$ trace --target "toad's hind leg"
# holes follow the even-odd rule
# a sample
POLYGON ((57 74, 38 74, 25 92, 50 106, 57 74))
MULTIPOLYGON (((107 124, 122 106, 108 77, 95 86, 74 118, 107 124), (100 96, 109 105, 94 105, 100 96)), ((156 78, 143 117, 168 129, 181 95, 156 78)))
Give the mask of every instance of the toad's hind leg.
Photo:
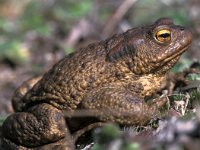
MULTIPOLYGON (((40 147, 40 146, 60 141, 64 138, 68 138, 67 139, 66 143, 73 145, 71 137, 66 127, 65 122, 62 111, 61 111, 54 107, 48 104, 39 104, 37 105, 32 107, 26 112, 22 112, 16 113, 7 118, 2 127, 2 134, 3 138, 2 142, 5 148, 9 145, 12 147, 8 148, 9 149, 19 149, 20 146, 32 148, 35 147, 40 147), (8 144, 11 143, 13 144, 8 144)), ((50 146, 49 149, 51 149, 50 146)))
POLYGON ((25 104, 24 103, 22 100, 25 94, 37 83, 38 83, 38 81, 43 77, 41 76, 36 76, 38 77, 34 77, 28 80, 23 82, 21 86, 17 88, 17 89, 14 93, 12 99, 12 105, 15 111, 18 112, 23 110, 25 104))
POLYGON ((140 97, 139 96, 128 89, 118 86, 111 85, 113 86, 111 86, 106 87, 92 90, 85 98, 82 103, 83 107, 83 108, 93 110, 95 115, 95 112, 97 112, 97 115, 101 115, 100 119, 103 121, 107 121, 116 122, 120 124, 127 125, 142 125, 146 123, 158 113, 159 109, 163 106, 164 106, 167 101, 167 99, 166 98, 158 99, 150 104, 148 104, 140 97))

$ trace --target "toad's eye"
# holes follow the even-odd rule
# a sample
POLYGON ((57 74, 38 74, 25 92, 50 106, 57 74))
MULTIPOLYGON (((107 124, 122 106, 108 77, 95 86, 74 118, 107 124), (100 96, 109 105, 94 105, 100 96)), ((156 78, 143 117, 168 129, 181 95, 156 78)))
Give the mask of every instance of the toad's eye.
POLYGON ((156 34, 156 40, 160 43, 165 43, 166 44, 170 42, 171 40, 171 31, 167 29, 161 29, 163 30, 159 30, 156 34))

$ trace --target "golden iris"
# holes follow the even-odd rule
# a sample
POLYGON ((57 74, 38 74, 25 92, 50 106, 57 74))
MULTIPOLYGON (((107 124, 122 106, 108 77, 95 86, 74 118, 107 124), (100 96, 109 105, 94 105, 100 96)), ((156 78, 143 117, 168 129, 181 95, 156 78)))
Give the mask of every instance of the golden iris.
POLYGON ((159 31, 156 33, 156 39, 159 41, 157 42, 163 43, 167 43, 171 41, 171 31, 167 29, 163 29, 159 31))

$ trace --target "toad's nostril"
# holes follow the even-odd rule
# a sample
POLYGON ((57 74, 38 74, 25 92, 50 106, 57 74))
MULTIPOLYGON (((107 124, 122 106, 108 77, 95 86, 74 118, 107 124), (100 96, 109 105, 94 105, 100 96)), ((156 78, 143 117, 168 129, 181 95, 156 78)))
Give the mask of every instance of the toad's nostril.
POLYGON ((185 30, 182 26, 180 29, 181 31, 185 30))

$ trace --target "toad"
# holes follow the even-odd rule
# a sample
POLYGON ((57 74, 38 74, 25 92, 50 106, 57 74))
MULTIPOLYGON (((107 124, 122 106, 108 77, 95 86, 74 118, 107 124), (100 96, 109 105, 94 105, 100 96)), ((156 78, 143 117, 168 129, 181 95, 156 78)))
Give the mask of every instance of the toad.
MULTIPOLYGON (((166 72, 175 65, 183 52, 187 50, 192 40, 191 32, 187 29, 181 26, 175 25, 171 19, 167 18, 158 19, 154 24, 148 26, 133 28, 121 34, 116 34, 105 40, 91 44, 65 57, 56 64, 42 77, 29 80, 30 84, 24 83, 15 93, 12 101, 15 113, 8 117, 3 124, 2 129, 2 143, 6 149, 61 149, 62 145, 66 149, 73 149, 73 137, 70 135, 78 130, 74 127, 78 124, 70 125, 71 121, 75 122, 73 116, 69 117, 67 124, 62 111, 73 112, 81 110, 90 110, 96 113, 102 114, 95 117, 95 121, 104 122, 113 122, 122 125, 140 125, 144 124, 152 118, 167 101, 158 98, 148 103, 144 101, 145 97, 149 96, 156 92, 160 87, 164 79, 166 72)), ((86 117, 83 121, 91 121, 86 117)), ((84 124, 80 121, 79 127, 84 124)))

